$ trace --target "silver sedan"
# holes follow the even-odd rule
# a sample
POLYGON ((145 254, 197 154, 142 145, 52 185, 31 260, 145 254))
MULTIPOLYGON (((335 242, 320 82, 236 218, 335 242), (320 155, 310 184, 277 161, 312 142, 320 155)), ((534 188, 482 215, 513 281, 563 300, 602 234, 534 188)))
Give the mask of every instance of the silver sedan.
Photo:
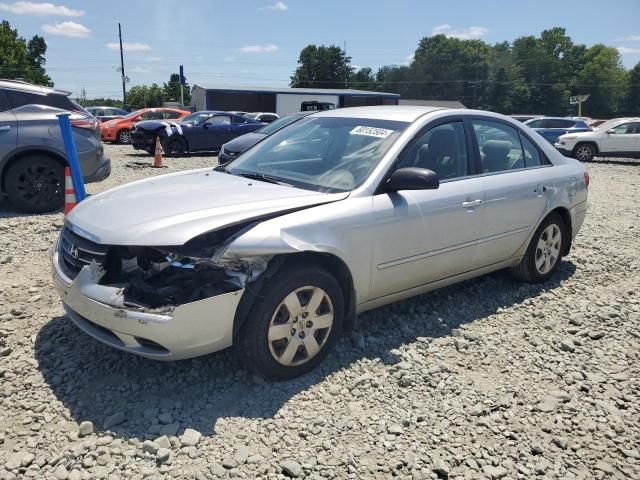
POLYGON ((172 360, 207 354, 233 345, 250 367, 269 378, 286 379, 305 373, 320 363, 343 332, 352 330, 358 313, 499 269, 509 268, 517 279, 542 283, 554 273, 586 217, 589 177, 581 163, 561 155, 535 131, 507 117, 489 112, 418 107, 383 106, 341 109, 316 113, 268 136, 225 167, 190 171, 141 180, 94 196, 82 202, 70 213, 53 254, 54 283, 70 319, 89 335, 113 347, 153 359, 172 360))

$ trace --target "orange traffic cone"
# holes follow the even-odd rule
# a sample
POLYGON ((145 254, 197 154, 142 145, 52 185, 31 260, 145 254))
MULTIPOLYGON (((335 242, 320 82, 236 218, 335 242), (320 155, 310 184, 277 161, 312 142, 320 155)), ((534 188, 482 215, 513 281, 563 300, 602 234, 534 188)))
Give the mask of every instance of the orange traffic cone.
POLYGON ((162 168, 163 166, 163 160, 162 156, 163 152, 159 136, 157 136, 156 139, 154 158, 154 162, 152 166, 155 168, 162 168))
POLYGON ((65 217, 77 204, 76 194, 71 175, 70 167, 65 167, 65 188, 64 192, 65 194, 64 213, 65 217))

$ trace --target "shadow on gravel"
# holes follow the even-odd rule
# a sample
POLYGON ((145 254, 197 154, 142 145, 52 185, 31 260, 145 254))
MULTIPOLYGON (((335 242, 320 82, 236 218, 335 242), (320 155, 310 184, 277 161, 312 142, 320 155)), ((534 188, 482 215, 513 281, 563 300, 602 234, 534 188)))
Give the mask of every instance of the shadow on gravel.
MULTIPOLYGON (((193 153, 188 153, 181 157, 171 157, 165 154, 163 157, 167 159, 179 161, 181 159, 188 158, 192 156, 197 157, 211 157, 213 158, 218 156, 218 152, 191 152, 193 153)), ((146 152, 133 152, 129 153, 122 154, 122 156, 144 158, 149 158, 153 159, 154 155, 146 152)))
POLYGON ((589 164, 602 164, 611 165, 634 166, 640 166, 640 160, 636 159, 630 159, 632 158, 622 160, 604 157, 598 157, 596 158, 584 163, 589 164))
POLYGON ((364 358, 377 359, 388 365, 400 361, 390 351, 421 337, 434 338, 449 336, 454 328, 474 322, 480 322, 500 309, 504 309, 553 289, 572 276, 576 269, 573 263, 564 261, 552 280, 543 284, 533 285, 515 282, 506 272, 498 272, 368 312, 359 316, 357 329, 364 337, 366 347, 362 350, 346 335, 322 365, 308 375, 289 382, 265 383, 246 370, 230 350, 194 359, 168 363, 152 361, 112 349, 92 339, 73 326, 66 317, 54 317, 40 330, 35 343, 35 353, 41 373, 55 395, 69 410, 73 421, 92 420, 96 431, 104 431, 104 419, 121 411, 121 423, 107 428, 117 435, 127 438, 155 438, 162 434, 180 434, 187 427, 194 428, 208 436, 225 430, 226 422, 216 423, 221 417, 270 418, 295 395, 322 381, 326 377, 364 358), (157 418, 159 412, 169 412, 171 417, 162 419, 169 425, 159 426, 157 418))
POLYGON ((54 218, 62 210, 57 210, 52 212, 40 213, 28 213, 18 210, 12 203, 7 200, 0 200, 0 218, 17 218, 36 217, 40 218, 48 216, 54 218))

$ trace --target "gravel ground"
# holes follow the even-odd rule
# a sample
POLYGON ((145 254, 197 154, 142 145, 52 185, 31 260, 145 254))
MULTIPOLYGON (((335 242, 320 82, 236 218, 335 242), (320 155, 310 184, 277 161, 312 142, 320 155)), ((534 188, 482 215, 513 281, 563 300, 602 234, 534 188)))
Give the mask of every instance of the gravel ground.
MULTIPOLYGON (((305 377, 285 383, 265 383, 245 370, 230 351, 174 363, 155 363, 105 347, 74 328, 66 318, 50 282, 49 249, 61 226, 62 213, 36 216, 13 213, 5 202, 0 209, 0 479, 27 478, 81 479, 226 478, 348 478, 457 479, 542 478, 547 479, 640 478, 640 211, 638 204, 640 177, 637 162, 589 163, 592 182, 589 214, 571 252, 551 282, 535 286, 516 283, 503 271, 360 315, 357 333, 343 339, 321 367, 305 377)), ((133 155, 129 147, 107 146, 115 171, 107 181, 89 186, 92 193, 132 180, 179 169, 213 165, 215 156, 168 160, 169 169, 158 171, 135 164, 152 158, 133 155)))

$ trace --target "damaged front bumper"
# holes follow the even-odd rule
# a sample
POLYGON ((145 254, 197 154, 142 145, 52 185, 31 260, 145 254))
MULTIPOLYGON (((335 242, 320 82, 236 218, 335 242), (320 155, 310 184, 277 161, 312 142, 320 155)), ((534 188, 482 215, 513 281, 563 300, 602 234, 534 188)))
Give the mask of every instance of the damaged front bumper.
POLYGON ((69 278, 60 266, 60 249, 54 248, 52 257, 54 286, 61 298, 65 309, 71 320, 82 330, 96 339, 114 348, 158 360, 177 360, 206 354, 232 346, 235 313, 244 292, 240 289, 176 306, 165 311, 152 312, 142 308, 130 308, 124 305, 122 290, 116 287, 98 284, 102 273, 99 266, 94 263, 84 266, 73 279, 69 278))

